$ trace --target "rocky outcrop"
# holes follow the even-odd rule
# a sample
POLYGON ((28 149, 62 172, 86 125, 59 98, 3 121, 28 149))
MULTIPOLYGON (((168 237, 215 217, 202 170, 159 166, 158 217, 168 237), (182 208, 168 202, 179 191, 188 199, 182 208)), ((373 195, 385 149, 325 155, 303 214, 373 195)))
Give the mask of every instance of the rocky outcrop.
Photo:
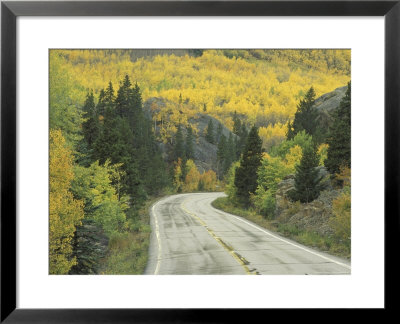
MULTIPOLYGON (((289 175, 280 182, 276 194, 276 201, 275 218, 277 222, 293 225, 300 229, 316 232, 321 235, 328 235, 333 234, 333 230, 329 224, 329 219, 333 216, 332 211, 332 201, 337 198, 342 191, 333 189, 331 185, 328 176, 324 178, 326 185, 325 190, 321 191, 320 195, 317 199, 310 203, 303 204, 299 202, 294 202, 289 199, 287 193, 294 188, 294 175, 289 175)), ((324 168, 320 166, 320 174, 328 174, 324 168)))
POLYGON ((333 124, 334 117, 333 114, 335 110, 339 107, 340 103, 344 96, 348 86, 346 86, 335 89, 334 91, 325 94, 321 96, 315 100, 314 106, 317 110, 318 114, 316 118, 318 124, 319 132, 319 136, 321 140, 325 138, 329 135, 329 131, 333 124))
POLYGON ((325 111, 330 112, 337 108, 339 106, 340 102, 344 96, 347 89, 347 86, 343 86, 345 87, 340 87, 331 92, 325 94, 319 97, 315 100, 314 107, 316 107, 318 111, 325 111))
MULTIPOLYGON (((217 164, 217 145, 209 143, 205 138, 206 130, 209 122, 211 119, 214 126, 214 133, 215 135, 218 127, 221 122, 215 118, 205 113, 197 113, 195 117, 189 119, 190 124, 198 131, 194 135, 194 139, 195 141, 193 146, 194 152, 194 161, 198 169, 201 173, 210 169, 218 173, 217 164)), ((166 99, 153 97, 144 102, 144 111, 147 117, 151 119, 152 113, 158 113, 166 104, 166 99)), ((162 143, 158 143, 165 159, 167 159, 169 153, 172 149, 172 145, 169 143, 166 144, 162 143)), ((222 124, 222 133, 228 140, 231 131, 222 124)), ((183 136, 186 137, 187 131, 185 127, 182 127, 183 136)), ((236 135, 232 133, 232 135, 235 139, 236 135)))

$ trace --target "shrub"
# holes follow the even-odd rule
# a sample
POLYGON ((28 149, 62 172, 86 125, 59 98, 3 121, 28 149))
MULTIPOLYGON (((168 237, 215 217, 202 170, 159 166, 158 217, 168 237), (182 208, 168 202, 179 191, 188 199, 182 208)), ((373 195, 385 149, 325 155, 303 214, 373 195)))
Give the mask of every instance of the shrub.
POLYGON ((337 198, 333 201, 332 208, 334 216, 330 220, 330 224, 334 230, 336 237, 341 241, 350 247, 351 237, 351 197, 350 190, 346 189, 344 193, 343 193, 337 198))

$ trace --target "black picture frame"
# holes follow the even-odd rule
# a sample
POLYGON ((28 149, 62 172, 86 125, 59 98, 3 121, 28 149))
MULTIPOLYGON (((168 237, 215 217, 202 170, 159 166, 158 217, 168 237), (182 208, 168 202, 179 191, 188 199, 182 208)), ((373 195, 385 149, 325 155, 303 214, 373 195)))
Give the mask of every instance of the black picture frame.
POLYGON ((395 310, 397 305, 393 295, 398 283, 398 276, 395 271, 391 255, 399 255, 393 241, 398 237, 400 225, 399 216, 399 159, 400 151, 399 142, 400 64, 400 1, 316 1, 127 1, 89 1, 65 1, 5 1, 1 3, 1 322, 10 323, 142 323, 146 322, 165 323, 235 322, 244 316, 254 318, 265 315, 264 309, 207 309, 25 309, 16 308, 17 293, 16 280, 16 223, 17 201, 16 112, 16 46, 17 40, 16 19, 20 16, 384 16, 385 22, 385 206, 385 310, 395 310))

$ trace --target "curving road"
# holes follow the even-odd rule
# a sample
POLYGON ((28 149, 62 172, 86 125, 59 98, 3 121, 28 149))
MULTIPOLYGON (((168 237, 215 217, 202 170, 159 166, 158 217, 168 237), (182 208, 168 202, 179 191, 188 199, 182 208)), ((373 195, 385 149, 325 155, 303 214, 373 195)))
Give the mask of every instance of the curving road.
POLYGON ((191 274, 195 275, 212 274, 305 274, 350 274, 351 270, 349 262, 306 247, 262 228, 243 218, 223 212, 212 207, 211 202, 217 198, 226 195, 223 193, 197 193, 175 195, 164 198, 153 205, 151 209, 151 218, 152 234, 150 243, 149 260, 144 274, 173 274, 182 275, 191 274))

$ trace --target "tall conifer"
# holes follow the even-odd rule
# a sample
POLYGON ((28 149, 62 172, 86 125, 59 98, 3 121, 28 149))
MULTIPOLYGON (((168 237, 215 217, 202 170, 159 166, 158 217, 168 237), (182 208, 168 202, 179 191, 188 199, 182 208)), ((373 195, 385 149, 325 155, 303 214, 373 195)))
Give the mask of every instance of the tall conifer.
POLYGON ((233 133, 239 136, 240 136, 241 130, 241 122, 237 115, 236 111, 234 112, 233 121, 233 133))
POLYGON ((194 143, 194 139, 192 127, 189 125, 187 128, 187 132, 185 144, 185 154, 187 159, 193 159, 194 157, 194 146, 193 148, 194 143))
POLYGON ((179 157, 181 160, 185 160, 186 156, 185 155, 185 150, 183 134, 182 132, 181 125, 178 125, 177 131, 175 135, 174 146, 173 157, 174 161, 178 161, 179 157))
POLYGON ((87 94, 86 99, 83 107, 83 111, 85 120, 82 124, 82 128, 85 140, 86 140, 89 145, 92 145, 94 141, 94 137, 96 136, 98 125, 97 126, 98 120, 98 119, 96 115, 94 98, 93 93, 93 91, 91 91, 87 94))
POLYGON ((345 95, 341 101, 339 107, 334 114, 334 120, 330 135, 327 140, 328 146, 329 144, 327 158, 325 161, 325 165, 331 174, 339 173, 341 167, 351 167, 351 83, 349 82, 345 95))
POLYGON ((219 176, 221 179, 224 173, 225 173, 224 166, 227 156, 227 147, 226 138, 222 133, 220 140, 218 144, 217 153, 217 157, 219 176))
POLYGON ((293 127, 293 134, 290 135, 294 137, 298 133, 304 129, 307 133, 312 136, 315 134, 317 126, 317 122, 316 120, 318 113, 314 106, 315 98, 315 92, 312 86, 308 91, 303 99, 301 99, 296 111, 293 123, 291 126, 293 127))
POLYGON ((240 162, 240 166, 236 170, 234 183, 236 188, 237 199, 239 203, 245 206, 248 206, 250 202, 250 194, 255 192, 257 188, 257 170, 261 164, 262 152, 262 141, 258 134, 258 130, 254 125, 250 131, 247 140, 240 162))
POLYGON ((295 183, 295 188, 289 192, 289 196, 292 200, 297 201, 304 203, 308 203, 314 200, 318 197, 322 187, 320 183, 322 178, 319 174, 318 166, 319 164, 319 157, 317 153, 316 149, 313 145, 309 145, 304 148, 302 157, 299 165, 296 166, 295 183))
POLYGON ((212 120, 210 119, 207 127, 205 139, 210 143, 213 144, 215 143, 214 129, 214 126, 212 120))

